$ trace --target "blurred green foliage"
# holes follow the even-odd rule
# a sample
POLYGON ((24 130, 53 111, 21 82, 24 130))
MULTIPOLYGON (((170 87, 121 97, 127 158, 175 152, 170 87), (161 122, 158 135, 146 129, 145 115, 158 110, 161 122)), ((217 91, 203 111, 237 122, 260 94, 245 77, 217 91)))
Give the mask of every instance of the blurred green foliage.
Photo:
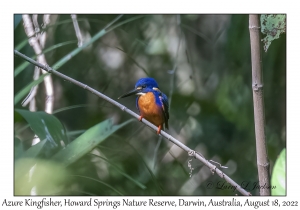
POLYGON ((60 194, 64 187, 67 183, 68 173, 65 168, 60 165, 59 163, 41 159, 22 158, 15 161, 14 182, 14 191, 15 195, 53 195, 60 194))
POLYGON ((90 151, 104 140, 113 133, 117 131, 120 128, 126 125, 132 121, 133 120, 129 120, 125 122, 120 125, 113 125, 111 119, 108 119, 92 127, 70 143, 64 150, 61 150, 53 156, 53 159, 57 161, 66 166, 67 166, 73 163, 79 159, 84 155, 90 151))
MULTIPOLYGON (((246 182, 254 183, 258 181, 257 171, 251 77, 251 63, 248 15, 145 15, 141 17, 137 15, 125 15, 111 27, 117 26, 69 59, 59 70, 63 73, 99 91, 116 100, 120 95, 133 88, 135 83, 139 78, 148 76, 155 78, 161 89, 171 100, 170 108, 169 133, 191 148, 199 152, 205 157, 228 167, 222 170, 239 184, 246 182), (124 20, 126 24, 119 25, 124 20)), ((15 194, 30 194, 33 187, 48 184, 46 191, 36 190, 37 194, 77 195, 234 195, 238 192, 218 188, 218 183, 225 181, 194 159, 190 162, 194 169, 190 178, 188 162, 191 158, 179 148, 166 141, 159 138, 156 133, 137 121, 115 130, 106 136, 106 140, 93 145, 94 149, 65 167, 58 161, 52 161, 52 155, 31 155, 29 163, 23 153, 39 149, 38 145, 43 146, 43 141, 32 147, 31 142, 35 133, 28 125, 29 121, 16 111, 14 116, 15 128, 15 176, 28 173, 35 163, 46 162, 44 170, 48 177, 38 170, 35 172, 48 179, 35 178, 33 183, 27 184, 29 177, 20 179, 15 178, 15 194), (207 182, 215 183, 213 188, 207 188, 207 182), (18 161, 27 161, 20 169, 18 161), (53 182, 48 176, 53 176, 53 182)), ((54 99, 54 110, 59 110, 52 115, 66 130, 68 141, 65 146, 70 146, 79 135, 111 118, 117 127, 132 117, 105 101, 82 89, 53 75, 54 99)), ((271 170, 279 154, 286 145, 286 37, 283 33, 278 40, 273 41, 267 53, 263 53, 264 79, 264 91, 266 134, 271 170)), ((51 15, 51 23, 43 31, 47 36, 45 50, 54 47, 45 54, 49 67, 79 47, 72 41, 77 40, 70 15, 51 15)), ((79 25, 84 44, 88 42, 108 24, 115 19, 118 15, 77 15, 79 25)), ((21 93, 32 80, 34 67, 29 65, 15 74, 14 94, 21 93)), ((15 27, 14 46, 29 57, 35 56, 31 47, 23 42, 27 39, 22 23, 15 27)), ((45 102, 44 84, 40 83, 36 97, 37 111, 43 111, 45 102)), ((134 96, 119 100, 125 106, 136 111, 134 96)), ((25 62, 16 56, 14 61, 15 69, 25 62)), ((15 109, 25 109, 20 105, 21 97, 15 105, 15 109)), ((100 131, 94 138, 99 141, 102 135, 100 131)), ((250 191, 252 195, 258 195, 257 189, 250 191)), ((41 25, 43 16, 39 14, 39 21, 41 25)), ((58 152, 64 154, 64 149, 60 148, 58 152)))

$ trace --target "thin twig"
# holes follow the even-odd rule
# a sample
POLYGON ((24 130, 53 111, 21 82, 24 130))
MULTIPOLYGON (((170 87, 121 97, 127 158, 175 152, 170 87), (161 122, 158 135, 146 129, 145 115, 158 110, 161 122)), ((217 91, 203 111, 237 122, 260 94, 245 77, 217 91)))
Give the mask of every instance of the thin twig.
MULTIPOLYGON (((101 98, 107 101, 121 109, 121 110, 126 112, 132 116, 139 120, 140 116, 131 110, 107 96, 99 92, 85 84, 82 83, 59 72, 50 67, 37 62, 34 60, 21 53, 16 50, 14 50, 14 54, 39 67, 47 71, 48 72, 60 77, 61 78, 87 90, 101 98)), ((190 154, 193 154, 194 157, 199 160, 203 163, 210 168, 213 173, 215 172, 222 178, 223 178, 229 183, 233 186, 237 187, 236 188, 241 194, 246 195, 252 195, 244 189, 229 177, 220 170, 214 165, 212 164, 202 156, 179 141, 169 134, 162 130, 160 135, 178 146, 190 154)), ((154 125, 145 119, 143 117, 141 121, 143 123, 154 130, 157 131, 158 128, 154 125)))
POLYGON ((83 43, 83 41, 81 33, 77 19, 77 15, 76 14, 72 14, 71 17, 73 22, 74 28, 76 35, 76 36, 78 40, 78 47, 81 47, 83 43))
POLYGON ((215 161, 211 160, 210 161, 212 162, 219 165, 220 168, 229 168, 225 166, 223 166, 219 163, 215 161))

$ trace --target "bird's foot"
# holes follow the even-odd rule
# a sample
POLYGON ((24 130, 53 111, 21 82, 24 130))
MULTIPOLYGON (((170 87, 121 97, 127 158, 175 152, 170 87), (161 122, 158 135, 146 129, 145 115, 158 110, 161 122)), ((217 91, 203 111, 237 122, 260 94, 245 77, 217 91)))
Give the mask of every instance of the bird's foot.
POLYGON ((138 120, 141 121, 142 121, 143 116, 140 116, 138 120))
POLYGON ((160 124, 158 127, 157 134, 160 134, 162 127, 160 124))

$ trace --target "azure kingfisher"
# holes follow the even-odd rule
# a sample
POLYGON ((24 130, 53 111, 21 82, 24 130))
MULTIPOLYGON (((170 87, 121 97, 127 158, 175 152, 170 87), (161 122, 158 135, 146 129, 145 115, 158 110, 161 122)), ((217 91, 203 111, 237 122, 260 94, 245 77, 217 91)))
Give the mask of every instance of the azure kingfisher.
POLYGON ((137 95, 136 102, 136 106, 139 111, 140 115, 139 122, 144 118, 158 127, 157 133, 158 135, 163 128, 163 124, 165 124, 165 128, 169 129, 168 128, 169 110, 169 105, 167 96, 161 92, 156 81, 152 78, 140 78, 135 85, 135 89, 119 97, 118 99, 126 97, 132 95, 137 95))

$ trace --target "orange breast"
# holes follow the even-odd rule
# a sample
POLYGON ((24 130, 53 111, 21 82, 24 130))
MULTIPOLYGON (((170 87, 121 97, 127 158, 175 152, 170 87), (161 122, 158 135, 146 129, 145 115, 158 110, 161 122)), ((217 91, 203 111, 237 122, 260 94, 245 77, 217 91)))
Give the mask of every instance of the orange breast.
POLYGON ((155 101, 155 97, 153 93, 151 92, 149 92, 144 95, 142 95, 139 97, 138 104, 141 116, 151 122, 156 126, 163 125, 164 121, 164 117, 162 108, 157 105, 155 101))

